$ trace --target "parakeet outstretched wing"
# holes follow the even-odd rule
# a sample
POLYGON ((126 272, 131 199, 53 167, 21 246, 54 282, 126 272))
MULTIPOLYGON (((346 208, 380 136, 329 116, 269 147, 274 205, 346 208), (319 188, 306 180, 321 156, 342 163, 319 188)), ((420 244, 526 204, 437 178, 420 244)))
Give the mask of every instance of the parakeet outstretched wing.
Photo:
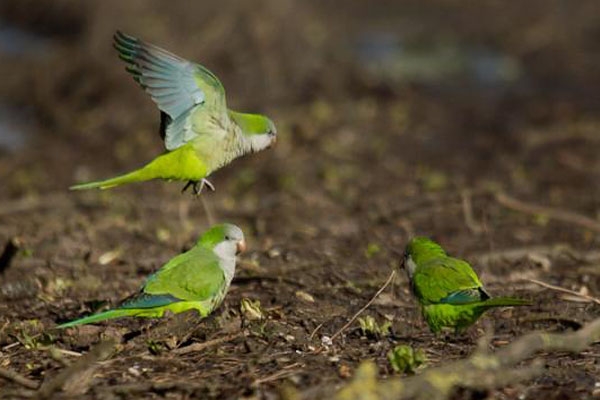
POLYGON ((444 257, 431 260, 418 267, 413 278, 414 290, 421 301, 426 304, 438 303, 461 304, 465 304, 487 299, 489 297, 482 287, 482 283, 477 276, 468 263, 462 260, 449 257, 444 257))
POLYGON ((222 291, 226 283, 224 271, 219 264, 219 260, 210 248, 198 246, 174 258, 154 274, 148 278, 142 290, 143 295, 161 296, 167 295, 173 298, 188 301, 201 301, 208 300, 222 291))
POLYGON ((147 43, 136 38, 117 31, 114 37, 114 46, 119 53, 119 57, 128 63, 127 69, 146 92, 148 92, 160 110, 168 116, 161 114, 161 132, 164 136, 166 149, 174 150, 196 137, 198 133, 194 131, 190 120, 192 107, 200 105, 226 114, 225 90, 221 83, 215 75, 203 66, 193 63, 154 45, 147 43))

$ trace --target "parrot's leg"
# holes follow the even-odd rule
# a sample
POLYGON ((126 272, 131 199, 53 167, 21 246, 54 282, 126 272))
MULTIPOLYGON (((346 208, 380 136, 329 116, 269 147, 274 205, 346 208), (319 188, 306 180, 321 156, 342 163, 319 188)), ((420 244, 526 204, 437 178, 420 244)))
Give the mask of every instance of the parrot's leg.
POLYGON ((193 193, 196 195, 202 194, 201 193, 205 186, 206 187, 211 191, 215 191, 215 187, 214 186, 211 182, 204 178, 199 181, 194 182, 193 187, 193 193))
POLYGON ((206 187, 211 191, 215 191, 215 187, 214 186, 211 182, 204 178, 199 181, 188 181, 184 187, 183 186, 182 193, 184 193, 190 186, 192 187, 192 191, 194 195, 200 195, 205 186, 206 187))
POLYGON ((188 181, 181 191, 181 193, 184 193, 188 188, 189 187, 193 185, 195 185, 198 183, 194 181, 189 180, 191 181, 188 181))

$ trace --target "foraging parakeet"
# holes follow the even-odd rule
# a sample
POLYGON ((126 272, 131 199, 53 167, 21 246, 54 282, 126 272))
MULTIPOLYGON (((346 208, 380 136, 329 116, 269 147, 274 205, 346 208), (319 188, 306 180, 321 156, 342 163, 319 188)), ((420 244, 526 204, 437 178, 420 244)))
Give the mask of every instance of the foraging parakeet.
POLYGON ((192 249, 173 258, 148 278, 138 293, 125 300, 119 307, 59 325, 58 329, 123 317, 162 317, 165 312, 179 313, 194 309, 204 318, 219 306, 228 290, 235 272, 236 255, 246 248, 244 236, 240 228, 231 224, 222 224, 214 226, 203 234, 192 249))
POLYGON ((416 237, 411 240, 407 246, 404 255, 403 266, 406 271, 413 293, 419 302, 425 319, 431 331, 437 334, 445 327, 454 328, 456 333, 462 332, 477 321, 480 316, 487 310, 496 307, 531 305, 530 301, 507 297, 501 297, 493 298, 487 293, 475 272, 466 261, 448 256, 441 246, 426 237, 416 237))
POLYGON ((138 170, 106 180, 75 185, 69 189, 78 190, 95 188, 106 189, 128 183, 158 179, 187 181, 183 191, 192 185, 195 194, 199 193, 205 185, 214 190, 214 186, 205 178, 212 173, 240 156, 270 147, 276 140, 276 129, 273 122, 264 115, 235 112, 227 108, 224 88, 216 76, 203 66, 186 60, 158 47, 117 31, 114 37, 114 45, 121 59, 127 63, 127 70, 158 106, 161 118, 160 131, 167 151, 138 170))

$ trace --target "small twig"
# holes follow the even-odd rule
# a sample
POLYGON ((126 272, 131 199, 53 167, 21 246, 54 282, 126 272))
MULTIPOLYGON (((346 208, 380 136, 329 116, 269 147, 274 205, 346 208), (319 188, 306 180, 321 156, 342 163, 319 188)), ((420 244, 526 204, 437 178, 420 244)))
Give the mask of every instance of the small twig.
POLYGON ((185 347, 175 349, 170 352, 180 355, 189 353, 194 352, 198 352, 210 347, 224 343, 228 342, 244 335, 244 332, 238 332, 219 338, 199 343, 195 343, 185 347))
POLYGON ((391 282, 395 275, 395 270, 392 270, 388 278, 384 284, 366 304, 339 330, 331 337, 331 342, 337 337, 355 321, 361 313, 365 311, 374 301, 385 289, 391 282))
POLYGON ((311 334, 310 333, 309 340, 312 340, 315 335, 320 328, 324 325, 324 322, 320 323, 313 331, 311 334))
POLYGON ((29 389, 36 389, 40 386, 38 382, 25 377, 14 371, 0 367, 0 377, 9 380, 29 389))
POLYGON ((6 351, 18 346, 22 344, 18 341, 17 341, 13 343, 12 343, 1 348, 2 351, 6 351))
POLYGON ((570 211, 523 202, 510 196, 505 193, 498 192, 495 197, 498 203, 513 210, 531 214, 542 214, 548 217, 548 218, 574 224, 596 232, 600 232, 600 222, 594 219, 570 211))
POLYGON ((65 367, 68 367, 72 364, 62 356, 66 355, 79 357, 83 354, 72 351, 58 348, 54 346, 51 346, 46 348, 48 351, 51 358, 60 363, 65 367))
MULTIPOLYGON (((7 345, 0 349, 3 351, 6 351, 19 346, 24 345, 24 344, 19 337, 16 338, 17 341, 8 345, 7 345)), ((34 335, 30 337, 31 340, 36 339, 38 338, 43 334, 39 333, 38 334, 34 334, 34 335)))
POLYGON ((267 376, 263 378, 256 379, 252 384, 253 388, 261 384, 274 381, 286 376, 299 372, 293 368, 303 367, 304 365, 298 362, 284 367, 279 371, 271 375, 267 376))
POLYGON ((600 305, 600 299, 592 296, 587 295, 568 289, 546 283, 545 282, 529 278, 531 279, 527 279, 527 280, 538 285, 557 291, 572 295, 595 303, 600 305))
POLYGON ((53 351, 54 351, 57 353, 75 357, 80 357, 84 355, 81 353, 65 349, 57 348, 58 347, 53 347, 53 351))
POLYGON ((474 234, 478 235, 482 233, 483 229, 481 225, 476 222, 474 217, 471 199, 471 194, 469 190, 465 190, 461 192, 463 215, 465 224, 470 231, 474 234))

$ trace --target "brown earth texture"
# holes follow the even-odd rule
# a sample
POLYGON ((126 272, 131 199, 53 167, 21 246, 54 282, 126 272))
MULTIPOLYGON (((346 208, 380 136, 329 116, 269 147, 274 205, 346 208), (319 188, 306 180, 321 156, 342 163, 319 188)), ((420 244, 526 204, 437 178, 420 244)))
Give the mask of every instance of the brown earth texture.
MULTIPOLYGON (((570 2, 558 0, 464 2, 458 0, 404 1, 139 1, 3 0, 0 6, 0 250, 5 255, 0 261, 0 398, 146 398, 269 399, 326 398, 354 380, 362 362, 373 360, 379 383, 405 380, 412 372, 395 371, 387 356, 397 345, 407 345, 426 358, 412 376, 467 358, 484 346, 491 355, 531 332, 575 333, 600 315, 600 2, 593 0, 570 2), (273 148, 238 159, 209 177, 217 190, 196 196, 181 192, 183 183, 154 181, 101 191, 69 192, 72 183, 113 176, 138 167, 165 150, 158 134, 159 114, 153 102, 126 73, 110 42, 117 28, 204 65, 222 79, 230 108, 267 114, 277 123, 278 141, 273 148), (156 319, 124 318, 57 332, 55 325, 114 305, 137 290, 147 276, 190 246, 209 225, 211 219, 235 223, 243 229, 250 248, 239 257, 236 276, 224 303, 204 321, 192 312, 156 319), (399 264, 406 244, 413 235, 431 236, 455 256, 469 260, 491 294, 531 299, 532 306, 491 310, 463 335, 429 333, 399 264), (392 283, 382 288, 394 270, 392 283)), ((477 388, 458 385, 448 395, 454 399, 587 399, 600 397, 600 341, 573 352, 536 352, 516 366, 542 362, 542 368, 530 377, 477 388)))

